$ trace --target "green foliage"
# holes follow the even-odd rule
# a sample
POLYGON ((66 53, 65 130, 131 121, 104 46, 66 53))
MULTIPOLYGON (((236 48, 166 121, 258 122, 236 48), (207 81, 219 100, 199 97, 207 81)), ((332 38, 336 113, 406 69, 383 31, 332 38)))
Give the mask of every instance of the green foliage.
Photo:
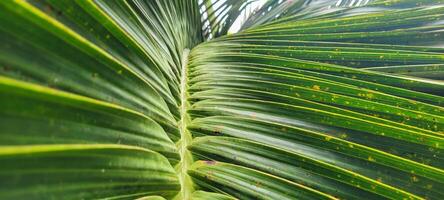
POLYGON ((229 28, 252 1, 144 0, 2 0, 0 4, 0 199, 141 199, 152 200, 171 199, 222 199, 444 199, 444 67, 444 2, 439 0, 311 1, 287 1, 269 0, 246 19, 239 33, 226 35, 229 28))

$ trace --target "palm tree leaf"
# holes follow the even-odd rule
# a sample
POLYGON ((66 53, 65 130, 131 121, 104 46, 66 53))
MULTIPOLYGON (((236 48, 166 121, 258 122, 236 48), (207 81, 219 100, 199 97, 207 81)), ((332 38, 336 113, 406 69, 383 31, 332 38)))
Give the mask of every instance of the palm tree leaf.
POLYGON ((235 198, 225 195, 217 193, 214 193, 202 191, 194 191, 193 194, 192 199, 195 200, 230 200, 235 200, 235 198))
POLYGON ((443 2, 439 0, 309 1, 286 1, 270 0, 247 16, 239 33, 227 35, 228 30, 255 0, 241 1, 227 0, 153 1, 133 0, 115 1, 97 0, 13 0, 0 2, 0 164, 0 198, 9 199, 197 199, 443 199, 444 173, 444 84, 441 77, 444 52, 442 40, 444 15, 443 2))
POLYGON ((444 68, 442 64, 421 64, 419 65, 403 65, 397 66, 377 67, 373 67, 367 68, 365 69, 376 71, 384 72, 389 73, 393 73, 401 75, 419 77, 430 79, 443 80, 444 74, 443 75, 444 68))
POLYGON ((0 176, 2 180, 9 180, 1 182, 1 197, 7 199, 19 199, 31 197, 35 199, 45 199, 62 197, 68 199, 81 199, 106 198, 131 199, 150 194, 160 195, 172 197, 180 186, 174 170, 165 158, 156 152, 130 146, 118 145, 98 145, 93 144, 75 145, 32 145, 8 147, 0 147, 1 172, 0 176))
POLYGON ((230 193, 235 193, 241 199, 260 199, 264 198, 281 199, 291 199, 297 196, 299 199, 311 199, 315 198, 320 199, 334 199, 334 197, 328 195, 299 184, 295 183, 258 171, 236 165, 211 161, 199 161, 194 163, 189 172, 192 177, 194 177, 196 182, 198 183, 202 182, 203 187, 207 186, 211 189, 217 186, 222 191, 230 193))
POLYGON ((16 42, 10 46, 6 46, 8 52, 5 56, 6 64, 14 68, 13 74, 23 73, 25 78, 32 78, 36 82, 42 84, 49 84, 53 87, 107 101, 115 101, 124 106, 134 109, 146 110, 150 107, 150 111, 145 113, 166 124, 174 121, 163 98, 142 78, 134 71, 108 53, 69 28, 25 2, 13 3, 13 1, 1 2, 6 9, 2 14, 3 23, 7 24, 8 30, 1 33, 7 37, 4 39, 16 42), (39 56, 35 58, 34 62, 19 56, 19 53, 25 54, 29 52, 39 52, 39 56), (54 66, 45 68, 47 72, 43 73, 35 68, 44 68, 44 66, 54 66), (56 64, 49 58, 55 56, 59 58, 56 64), (9 59, 8 54, 13 54, 15 59, 9 59), (29 25, 26 27, 20 26, 20 22, 29 25), (73 76, 65 76, 66 73, 73 73, 73 76), (72 60, 72 56, 78 56, 76 60, 72 60), (17 53, 8 49, 15 49, 17 53), (46 37, 50 34, 55 37, 46 37), (115 81, 122 79, 126 81, 115 81), (12 35, 10 32, 18 34, 12 35), (86 68, 83 66, 91 66, 86 68))
POLYGON ((136 200, 164 200, 166 199, 160 196, 148 196, 146 197, 139 198, 136 200))
MULTIPOLYGON (((226 162, 272 174, 295 183, 299 183, 333 196, 354 199, 364 195, 367 199, 422 198, 440 199, 444 195, 433 187, 443 185, 442 160, 440 154, 443 144, 442 125, 442 82, 370 71, 372 66, 410 65, 415 64, 434 65, 442 62, 442 48, 431 46, 411 46, 438 40, 440 26, 428 26, 431 22, 440 21, 441 6, 433 7, 383 11, 365 15, 302 19, 297 21, 281 20, 252 28, 238 34, 221 37, 194 48, 190 58, 190 99, 194 102, 190 110, 193 120, 189 127, 196 138, 189 149, 200 159, 226 162), (297 163, 323 163, 329 171, 321 175, 321 166, 296 167, 297 163), (355 179, 345 182, 343 173, 338 178, 336 169, 355 179), (416 39, 402 40, 402 33, 416 39), (293 155, 276 154, 280 150, 293 155), (376 26, 363 24, 374 21, 376 26), (224 139, 220 136, 230 136, 235 138, 224 139), (248 148, 247 142, 255 145, 248 148), (287 162, 279 158, 288 158, 287 162)), ((247 191, 241 192, 215 177, 218 189, 240 198, 253 198, 243 196, 247 191)), ((208 181, 212 181, 210 172, 201 174, 194 169, 191 173, 197 184, 210 188, 208 181)), ((198 168, 203 171, 208 168, 218 172, 225 168, 231 168, 222 163, 218 168, 206 167, 198 168)), ((245 174, 245 180, 254 180, 255 175, 245 174)))
POLYGON ((0 101, 4 108, 0 111, 4 119, 0 122, 2 127, 2 133, 0 136, 2 145, 48 144, 89 143, 115 143, 138 146, 157 151, 174 160, 177 162, 178 156, 176 148, 174 144, 160 126, 153 120, 141 113, 130 110, 117 105, 92 99, 85 97, 15 80, 7 78, 0 77, 0 101), (27 127, 22 126, 27 123, 27 127))
MULTIPOLYGON (((317 158, 313 159, 303 153, 296 152, 283 148, 275 147, 242 139, 208 136, 197 139, 191 147, 195 153, 207 159, 221 159, 225 161, 234 162, 267 172, 274 175, 286 178, 297 183, 301 183, 323 192, 337 196, 342 196, 348 199, 359 198, 359 196, 364 195, 369 199, 377 199, 379 195, 389 198, 396 198, 401 196, 408 197, 413 195, 385 184, 353 172, 345 167, 340 167, 330 164, 330 161, 317 158), (360 187, 356 188, 357 184, 360 187)), ((383 171, 384 166, 378 166, 379 170, 383 171)))

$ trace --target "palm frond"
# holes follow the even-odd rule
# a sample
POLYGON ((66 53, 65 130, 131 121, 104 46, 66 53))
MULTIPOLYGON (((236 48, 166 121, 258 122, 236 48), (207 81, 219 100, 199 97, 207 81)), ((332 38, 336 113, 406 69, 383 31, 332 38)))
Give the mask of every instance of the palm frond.
POLYGON ((221 199, 444 199, 444 173, 444 87, 443 76, 444 48, 443 40, 444 2, 437 0, 394 0, 286 1, 270 0, 247 16, 238 33, 227 35, 229 29, 254 1, 213 0, 126 0, 120 1, 92 0, 4 0, 0 5, 0 199, 144 199, 149 200, 172 199, 221 199))

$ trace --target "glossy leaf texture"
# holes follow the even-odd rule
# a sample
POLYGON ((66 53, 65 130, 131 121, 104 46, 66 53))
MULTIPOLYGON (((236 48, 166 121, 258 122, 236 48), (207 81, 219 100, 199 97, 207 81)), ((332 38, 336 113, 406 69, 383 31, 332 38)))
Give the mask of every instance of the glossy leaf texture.
POLYGON ((444 45, 443 40, 444 2, 440 0, 337 0, 290 1, 268 0, 244 20, 239 33, 227 35, 228 30, 254 0, 3 0, 0 4, 0 199, 107 199, 172 200, 298 199, 444 199, 444 84, 443 79, 444 45))
POLYGON ((193 165, 190 174, 197 185, 244 199, 444 199, 444 163, 442 154, 444 142, 443 122, 444 84, 441 80, 439 67, 444 58, 442 42, 442 1, 426 1, 416 4, 411 1, 373 1, 364 6, 339 8, 323 13, 313 9, 258 25, 236 34, 220 37, 198 46, 191 52, 189 68, 191 112, 193 120, 188 127, 195 138, 189 148, 195 157, 204 160, 193 165), (409 68, 416 72, 402 73, 409 68))
POLYGON ((143 1, 53 0, 37 1, 9 0, 0 2, 0 161, 0 199, 131 199, 144 198, 151 199, 174 198, 182 188, 175 166, 182 160, 176 144, 180 137, 178 124, 181 116, 179 109, 181 100, 179 96, 183 49, 195 46, 202 41, 199 9, 196 1, 143 1))
POLYGON ((83 145, 34 145, 7 147, 0 147, 1 173, 2 180, 0 192, 3 199, 23 199, 31 197, 35 199, 55 199, 59 198, 72 199, 95 199, 99 198, 120 199, 132 199, 143 196, 154 194, 170 197, 174 196, 180 187, 175 172, 165 158, 158 153, 145 149, 121 145, 112 145, 87 144, 83 145))

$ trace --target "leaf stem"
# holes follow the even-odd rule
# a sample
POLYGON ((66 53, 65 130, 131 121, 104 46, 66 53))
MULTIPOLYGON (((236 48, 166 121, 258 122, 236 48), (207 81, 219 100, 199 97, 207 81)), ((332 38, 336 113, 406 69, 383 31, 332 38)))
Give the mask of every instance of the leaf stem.
POLYGON ((181 185, 181 190, 175 199, 187 200, 191 199, 191 195, 194 190, 191 178, 187 175, 187 171, 189 167, 193 161, 191 154, 187 149, 188 144, 192 142, 192 137, 187 128, 187 124, 190 119, 187 113, 188 104, 187 99, 187 72, 188 58, 190 51, 189 49, 184 49, 182 56, 182 68, 181 73, 180 92, 181 104, 180 110, 181 118, 179 122, 179 126, 181 137, 177 144, 181 160, 176 167, 177 174, 178 174, 181 185))

